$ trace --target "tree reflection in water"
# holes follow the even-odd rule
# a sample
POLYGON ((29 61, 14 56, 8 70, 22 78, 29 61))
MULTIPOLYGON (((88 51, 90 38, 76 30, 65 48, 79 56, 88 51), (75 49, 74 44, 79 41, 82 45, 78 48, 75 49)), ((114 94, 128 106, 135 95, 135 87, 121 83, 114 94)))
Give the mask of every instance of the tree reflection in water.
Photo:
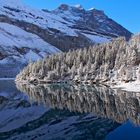
POLYGON ((84 113, 92 113, 97 116, 99 117, 111 119, 119 123, 123 123, 128 120, 132 121, 135 125, 139 125, 140 123, 140 93, 127 92, 119 90, 113 90, 107 87, 103 86, 99 86, 93 85, 95 86, 81 85, 56 84, 46 85, 41 85, 37 86, 31 85, 25 85, 17 84, 17 88, 21 90, 22 92, 27 93, 30 98, 31 101, 38 101, 36 102, 41 103, 43 102, 44 104, 53 108, 63 109, 67 109, 70 111, 84 113))

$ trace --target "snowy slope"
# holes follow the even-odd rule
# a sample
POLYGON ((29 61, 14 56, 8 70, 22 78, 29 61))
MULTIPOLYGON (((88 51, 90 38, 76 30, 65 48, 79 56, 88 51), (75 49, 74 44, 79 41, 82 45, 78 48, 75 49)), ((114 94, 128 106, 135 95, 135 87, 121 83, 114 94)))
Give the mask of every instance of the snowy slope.
POLYGON ((55 47, 49 44, 36 35, 35 35, 31 33, 29 33, 23 30, 22 29, 12 25, 5 23, 0 23, 0 33, 1 31, 0 38, 1 39, 0 43, 1 47, 4 43, 6 47, 7 46, 17 46, 18 48, 22 48, 20 47, 24 46, 28 48, 35 49, 39 49, 41 51, 45 51, 49 53, 54 53, 58 51, 59 50, 55 47))
POLYGON ((1 15, 5 15, 11 18, 28 22, 29 23, 31 23, 41 27, 45 29, 48 28, 54 28, 68 34, 69 35, 73 35, 75 36, 76 34, 72 29, 63 23, 63 22, 67 22, 59 16, 54 15, 56 14, 44 12, 41 10, 37 10, 33 9, 30 7, 22 4, 21 1, 21 0, 6 0, 1 0, 0 7, 0 13, 1 15))
POLYGON ((48 55, 60 52, 60 50, 48 43, 38 36, 34 34, 27 32, 24 30, 16 26, 6 23, 0 23, 0 66, 1 66, 0 70, 1 72, 0 77, 4 77, 15 76, 23 66, 27 64, 30 60, 35 61, 41 59, 47 55, 48 55), (10 74, 13 73, 13 75, 10 74))
MULTIPOLYGON (((5 23, 0 23, 0 33, 1 31, 0 38, 0 47, 1 53, 5 54, 5 56, 9 56, 13 55, 14 56, 18 59, 23 58, 21 59, 25 62, 29 61, 29 59, 37 60, 38 59, 43 58, 45 54, 52 54, 60 51, 55 47, 46 42, 36 35, 27 32, 15 26, 5 23), (22 50, 23 48, 23 52, 22 50)), ((4 60, 2 61, 0 61, 0 63, 4 62, 4 60)), ((7 60, 7 57, 6 58, 7 60)))
POLYGON ((82 31, 87 32, 88 31, 93 34, 96 30, 95 26, 94 25, 93 27, 95 21, 96 23, 95 24, 100 24, 98 31, 99 31, 99 36, 104 32, 112 33, 108 35, 105 36, 110 36, 111 38, 111 34, 115 36, 118 36, 124 34, 124 36, 130 35, 132 34, 123 28, 122 29, 122 33, 119 34, 118 30, 119 25, 115 24, 113 20, 112 23, 105 14, 98 10, 93 9, 91 10, 86 11, 82 8, 78 6, 74 6, 74 7, 63 4, 55 10, 52 11, 38 10, 32 8, 23 4, 22 4, 21 0, 0 0, 0 13, 1 15, 5 15, 13 19, 15 19, 21 21, 25 21, 29 23, 33 24, 45 29, 53 28, 59 31, 63 34, 71 36, 78 36, 77 32, 81 31, 81 29, 75 26, 83 27, 80 25, 80 21, 83 25, 85 29, 86 30, 83 29, 82 31), (83 23, 87 20, 89 20, 89 23, 84 23, 89 26, 89 30, 83 23), (92 27, 90 27, 90 22, 93 22, 93 23, 92 27), (111 23, 115 25, 113 27, 111 23), (108 25, 106 24, 108 21, 108 25), (104 23, 104 28, 103 26, 104 23))
POLYGON ((108 38, 104 36, 100 36, 96 34, 97 35, 85 34, 83 32, 83 35, 89 39, 94 42, 96 41, 96 43, 105 43, 110 41, 111 39, 112 38, 108 38))

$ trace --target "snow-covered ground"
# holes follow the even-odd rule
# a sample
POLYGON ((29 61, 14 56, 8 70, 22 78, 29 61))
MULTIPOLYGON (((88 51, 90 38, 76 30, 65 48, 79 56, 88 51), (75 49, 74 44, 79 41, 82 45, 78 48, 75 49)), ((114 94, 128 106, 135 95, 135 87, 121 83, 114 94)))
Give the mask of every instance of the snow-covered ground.
POLYGON ((105 43, 110 41, 111 39, 110 37, 110 39, 105 36, 94 35, 88 34, 82 34, 91 40, 92 41, 98 43, 105 43))
MULTIPOLYGON (((17 60, 23 63, 29 62, 30 58, 31 59, 34 61, 42 58, 47 54, 53 54, 59 52, 60 52, 60 50, 46 42, 38 36, 34 34, 27 32, 20 28, 16 26, 8 24, 9 23, 0 23, 0 33, 1 31, 0 38, 0 47, 1 53, 5 54, 11 57, 11 55, 14 60, 17 60), (24 53, 24 48, 28 49, 27 50, 26 54, 24 54, 25 52, 24 53), (19 49, 23 50, 23 52, 21 54, 18 50, 19 49), (22 54, 23 53, 23 56, 22 54)), ((10 62, 11 60, 11 58, 6 57, 0 61, 0 64, 6 64, 10 62)))
POLYGON ((136 81, 134 82, 130 82, 126 83, 122 82, 118 82, 117 85, 113 86, 110 87, 120 89, 122 90, 130 92, 140 92, 140 82, 136 81))
POLYGON ((9 23, 0 23, 0 33, 1 31, 0 38, 0 43, 1 47, 4 43, 5 46, 14 46, 12 47, 16 46, 19 48, 24 47, 22 46, 27 47, 33 49, 39 49, 41 51, 46 51, 50 53, 54 53, 58 51, 59 50, 55 47, 49 44, 43 40, 38 36, 34 34, 27 32, 20 28, 16 26, 8 24, 9 23), (17 45, 18 43, 18 46, 17 45))

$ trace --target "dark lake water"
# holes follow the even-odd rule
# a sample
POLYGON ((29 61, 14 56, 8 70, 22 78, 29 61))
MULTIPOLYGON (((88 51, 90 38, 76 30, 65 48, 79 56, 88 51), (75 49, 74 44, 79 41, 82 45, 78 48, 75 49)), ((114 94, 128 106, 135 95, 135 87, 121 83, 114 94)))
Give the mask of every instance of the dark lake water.
POLYGON ((118 90, 113 90, 104 86, 96 86, 74 85, 63 84, 59 85, 58 84, 37 86, 21 85, 22 84, 15 85, 14 80, 0 80, 0 140, 6 140, 4 139, 15 140, 140 140, 140 93, 134 93, 126 92, 118 90))

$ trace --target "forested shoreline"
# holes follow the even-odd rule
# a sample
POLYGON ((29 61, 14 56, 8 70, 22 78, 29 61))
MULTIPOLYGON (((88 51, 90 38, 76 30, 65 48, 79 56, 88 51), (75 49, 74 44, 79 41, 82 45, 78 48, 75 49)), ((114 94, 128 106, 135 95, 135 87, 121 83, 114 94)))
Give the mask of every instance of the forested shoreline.
POLYGON ((42 83, 40 82, 48 83, 63 82, 86 83, 91 83, 89 84, 96 83, 116 83, 119 81, 127 82, 134 81, 139 81, 140 77, 140 69, 139 65, 140 61, 140 35, 137 35, 132 37, 129 41, 126 41, 124 37, 122 37, 112 40, 111 42, 98 45, 92 46, 88 48, 73 50, 68 51, 70 52, 64 53, 59 53, 54 55, 48 56, 42 60, 36 62, 32 62, 19 73, 16 78, 16 81, 24 82, 37 83, 42 83))

